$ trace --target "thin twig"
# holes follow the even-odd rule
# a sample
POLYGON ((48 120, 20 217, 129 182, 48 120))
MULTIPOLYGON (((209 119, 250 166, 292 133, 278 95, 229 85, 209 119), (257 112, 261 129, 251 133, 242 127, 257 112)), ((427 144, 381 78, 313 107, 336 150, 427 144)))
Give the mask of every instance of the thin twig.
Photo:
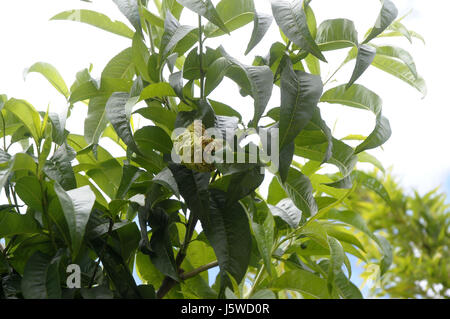
POLYGON ((197 275, 201 273, 210 269, 219 266, 218 261, 214 261, 205 265, 198 267, 200 268, 195 269, 192 271, 184 273, 181 274, 180 277, 182 280, 186 280, 196 276, 197 275))
POLYGON ((259 270, 255 277, 255 279, 251 288, 247 296, 250 297, 254 292, 261 279, 265 269, 265 265, 263 264, 259 270))
POLYGON ((203 68, 203 48, 202 29, 202 19, 200 15, 198 15, 199 33, 199 58, 200 78, 200 95, 201 99, 205 98, 204 86, 204 82, 205 76, 203 68))
POLYGON ((150 45, 150 49, 152 54, 155 54, 155 48, 154 43, 153 36, 151 28, 151 26, 148 22, 147 20, 146 23, 146 27, 147 25, 149 39, 150 45))
POLYGON ((15 208, 18 214, 21 214, 18 203, 16 193, 12 186, 11 185, 10 183, 9 185, 10 189, 12 194, 13 194, 13 201, 14 199, 15 208))

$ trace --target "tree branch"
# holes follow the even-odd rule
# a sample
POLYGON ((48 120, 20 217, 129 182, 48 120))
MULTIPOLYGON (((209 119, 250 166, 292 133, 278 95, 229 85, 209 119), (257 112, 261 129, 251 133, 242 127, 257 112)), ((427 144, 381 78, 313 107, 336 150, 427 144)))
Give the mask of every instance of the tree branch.
POLYGON ((197 275, 201 273, 210 269, 219 266, 218 261, 215 261, 208 264, 202 266, 189 272, 185 273, 183 273, 180 275, 181 279, 186 280, 196 276, 197 275))
MULTIPOLYGON (((194 217, 194 215, 191 211, 191 214, 188 223, 184 241, 176 258, 176 266, 178 274, 180 274, 180 278, 182 278, 182 274, 183 270, 180 267, 184 260, 185 259, 188 246, 191 241, 196 226, 199 218, 194 217)), ((166 276, 163 281, 160 288, 157 293, 157 299, 161 299, 176 285, 177 281, 167 276, 166 276)))

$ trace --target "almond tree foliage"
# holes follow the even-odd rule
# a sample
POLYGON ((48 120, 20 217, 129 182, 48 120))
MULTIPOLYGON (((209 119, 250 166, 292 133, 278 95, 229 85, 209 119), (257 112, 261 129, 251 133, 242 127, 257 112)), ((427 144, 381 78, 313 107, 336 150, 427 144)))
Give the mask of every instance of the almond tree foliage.
MULTIPOLYGON (((400 79, 425 94, 426 88, 409 53, 399 47, 373 45, 374 38, 391 37, 421 38, 397 20, 398 10, 390 0, 383 1, 375 26, 360 38, 352 21, 340 18, 317 22, 310 1, 272 0, 272 15, 256 12, 253 0, 225 0, 213 3, 209 0, 113 0, 131 26, 90 10, 70 10, 54 16, 53 20, 76 20, 128 38, 130 45, 111 59, 98 80, 91 77, 91 69, 80 70, 70 88, 52 65, 40 61, 26 71, 41 73, 68 101, 57 113, 39 112, 28 102, 2 95, 0 101, 3 146, 0 152, 0 185, 9 201, 0 207, 0 238, 4 239, 0 254, 1 298, 362 298, 361 292, 351 281, 350 254, 364 260, 364 253, 372 248, 378 251, 378 259, 369 261, 383 277, 392 263, 392 251, 386 238, 371 233, 357 211, 352 212, 353 218, 342 218, 351 208, 349 196, 362 187, 369 188, 390 205, 391 200, 382 183, 355 168, 358 161, 379 163, 364 151, 382 146, 391 136, 389 121, 382 114, 382 100, 376 93, 356 82, 366 69, 373 66, 400 79), (252 129, 261 132, 279 128, 280 168, 269 172, 269 164, 261 159, 251 164, 215 164, 207 171, 172 162, 170 152, 173 146, 170 133, 176 128, 190 126, 194 120, 201 120, 206 128, 234 129, 241 140, 252 129), (335 138, 320 114, 319 103, 339 104, 371 111, 377 120, 373 131, 367 138, 355 137, 358 145, 353 147, 335 138), (264 37, 272 23, 278 24, 281 36, 265 56, 255 56, 253 65, 246 65, 228 54, 225 47, 208 48, 208 39, 225 36, 247 24, 254 24, 245 55, 250 53, 264 37), (322 82, 319 61, 326 62, 327 51, 348 50, 348 55, 336 72, 345 64, 354 63, 354 70, 347 83, 322 82), (238 106, 254 109, 252 121, 244 124, 239 108, 208 98, 211 92, 220 90, 224 77, 234 80, 241 95, 250 97, 253 105, 238 106), (75 103, 85 104, 88 111, 82 137, 65 129, 75 103), (66 268, 74 263, 81 267, 81 289, 68 287, 66 268), (103 138, 108 138, 124 149, 124 157, 114 157, 101 144, 103 138), (184 11, 191 11, 199 17, 190 25, 180 25, 179 18, 184 11), (261 196, 258 190, 265 176, 272 177, 268 198, 261 196), (279 105, 268 105, 273 89, 282 91, 279 105), (214 284, 210 285, 207 270, 218 265, 219 272, 214 284), (368 239, 364 244, 346 226, 359 228, 368 239), (140 115, 152 124, 137 129, 133 120, 140 115), (319 170, 327 163, 336 167, 336 174, 320 174, 319 170), (138 286, 132 274, 135 269, 144 283, 138 286), (24 151, 13 153, 10 146, 19 144, 24 151), (271 121, 269 125, 259 125, 262 117, 271 121)), ((247 154, 249 147, 236 147, 233 152, 247 154)), ((272 149, 267 141, 257 146, 265 150, 272 149)))
MULTIPOLYGON (((446 204, 446 193, 440 193, 437 189, 422 195, 415 191, 409 196, 405 191, 390 174, 382 175, 375 172, 370 175, 379 179, 384 185, 391 198, 391 205, 382 204, 376 197, 377 195, 362 189, 357 190, 352 196, 355 203, 353 209, 359 212, 366 221, 370 230, 379 232, 390 242, 393 252, 393 262, 389 271, 381 278, 377 278, 377 274, 372 274, 372 267, 368 264, 363 275, 366 279, 373 279, 376 284, 372 288, 372 295, 377 297, 386 296, 393 298, 450 298, 450 253, 449 249, 450 239, 449 231, 450 227, 450 205, 446 204)), ((378 252, 373 249, 368 249, 366 259, 378 258, 378 252)), ((361 236, 360 240, 365 244, 367 237, 361 236)))

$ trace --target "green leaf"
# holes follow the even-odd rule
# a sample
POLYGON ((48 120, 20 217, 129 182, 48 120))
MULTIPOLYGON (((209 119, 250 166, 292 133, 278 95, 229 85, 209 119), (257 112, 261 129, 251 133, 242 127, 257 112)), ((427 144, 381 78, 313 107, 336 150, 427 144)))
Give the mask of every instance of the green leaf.
POLYGON ((417 78, 419 77, 414 60, 410 53, 403 49, 398 47, 392 46, 379 46, 381 47, 376 47, 377 53, 377 55, 382 55, 400 60, 407 65, 412 74, 417 78))
POLYGON ((275 205, 281 200, 287 197, 287 196, 284 190, 278 181, 277 177, 273 177, 271 182, 269 186, 269 190, 268 194, 267 203, 272 204, 270 205, 275 205))
POLYGON ((152 285, 156 287, 160 286, 164 278, 164 276, 154 265, 151 261, 149 256, 142 253, 138 252, 136 256, 136 270, 139 277, 144 283, 152 285))
POLYGON ((181 101, 185 102, 184 94, 183 89, 184 89, 183 80, 183 72, 181 71, 173 73, 169 76, 169 82, 171 86, 174 90, 177 96, 181 101))
POLYGON ((302 71, 294 71, 289 62, 283 69, 281 77, 281 98, 280 121, 280 151, 286 145, 292 142, 296 137, 304 128, 312 118, 314 110, 317 105, 322 94, 323 86, 320 77, 309 74, 302 71))
POLYGON ((240 113, 229 106, 220 102, 208 99, 215 114, 219 116, 237 117, 240 121, 242 121, 242 117, 240 113))
POLYGON ((23 277, 21 283, 22 293, 26 299, 57 299, 61 298, 61 287, 59 271, 59 263, 58 259, 54 259, 38 251, 33 254, 26 264, 23 277))
POLYGON ((297 291, 308 296, 318 299, 330 299, 331 297, 328 292, 326 280, 323 279, 315 275, 310 272, 300 269, 296 269, 283 273, 278 279, 274 280, 272 287, 278 290, 292 290, 297 291))
POLYGON ((138 33, 142 33, 141 27, 141 23, 139 11, 139 7, 138 0, 113 0, 113 1, 117 6, 119 9, 127 18, 134 27, 138 33))
MULTIPOLYGON (((391 32, 387 32, 383 33, 378 36, 379 38, 384 37, 398 37, 405 36, 404 32, 397 31, 393 31, 391 32)), ((422 41, 424 45, 425 44, 426 44, 424 37, 416 32, 412 31, 413 30, 408 30, 409 35, 422 41)), ((396 24, 394 23, 390 26, 392 27, 396 24)))
POLYGON ((328 145, 327 149, 326 150, 325 155, 321 163, 325 163, 329 161, 333 156, 333 138, 331 130, 327 125, 325 121, 322 119, 320 110, 317 106, 316 108, 312 118, 310 124, 312 127, 316 127, 320 129, 323 134, 325 135, 328 145))
POLYGON ((345 177, 335 182, 328 183, 324 183, 325 186, 334 188, 339 189, 351 189, 353 185, 353 181, 351 176, 345 176, 345 177))
POLYGON ((387 245, 385 240, 383 241, 384 238, 380 239, 380 236, 375 235, 370 231, 361 215, 358 214, 352 211, 339 211, 334 209, 329 211, 323 216, 320 218, 328 219, 332 219, 343 222, 347 224, 352 226, 361 231, 376 242, 380 248, 383 256, 382 258, 381 265, 384 271, 388 268, 392 262, 392 253, 391 248, 388 243, 387 245))
POLYGON ((220 190, 210 189, 210 201, 209 220, 201 219, 203 228, 207 238, 214 250, 218 260, 222 275, 226 272, 230 274, 235 279, 237 283, 240 283, 246 273, 250 260, 250 256, 252 244, 248 218, 243 208, 239 203, 235 203, 230 206, 226 206, 226 194, 220 190))
MULTIPOLYGON (((206 264, 216 261, 217 259, 213 249, 207 241, 203 241, 199 239, 192 242, 190 244, 187 251, 187 256, 191 265, 196 268, 200 267, 206 264)), ((202 273, 200 276, 207 280, 209 277, 207 273, 202 273)))
POLYGON ((177 0, 181 5, 193 11, 199 15, 204 17, 212 23, 218 27, 224 32, 228 34, 229 32, 222 19, 216 10, 211 0, 177 0))
POLYGON ((108 101, 106 105, 106 115, 108 119, 111 123, 118 135, 131 150, 137 153, 140 152, 134 140, 129 121, 131 114, 131 108, 137 103, 137 98, 130 98, 128 93, 121 92, 117 92, 112 94, 108 101))
POLYGON ((360 214, 356 213, 353 211, 339 211, 335 209, 332 209, 322 216, 321 215, 321 219, 330 219, 340 221, 352 226, 361 231, 371 238, 375 238, 373 234, 369 229, 365 221, 360 214))
POLYGON ((249 216, 251 228, 255 237, 258 248, 264 262, 266 268, 269 274, 273 273, 271 264, 274 239, 274 225, 275 227, 274 219, 270 210, 266 203, 263 201, 258 201, 248 196, 243 202, 247 208, 249 216))
POLYGON ((179 42, 189 34, 197 28, 191 26, 181 25, 175 17, 169 12, 167 12, 165 21, 164 26, 164 33, 161 40, 160 50, 160 54, 163 58, 169 55, 172 50, 176 47, 179 42))
POLYGON ((54 16, 49 20, 66 20, 80 22, 85 23, 116 34, 129 38, 133 38, 134 32, 128 27, 124 23, 117 21, 113 21, 105 15, 94 11, 82 9, 80 10, 73 10, 62 12, 54 16))
POLYGON ((3 158, 2 168, 0 171, 0 189, 2 189, 6 184, 11 175, 14 171, 23 170, 28 171, 35 175, 37 171, 37 166, 35 160, 31 156, 26 153, 18 153, 11 159, 8 155, 3 158))
POLYGON ((273 20, 272 16, 268 14, 255 12, 254 17, 254 26, 251 37, 249 43, 245 52, 245 55, 248 55, 259 43, 263 38, 269 29, 271 25, 273 20))
POLYGON ((332 19, 323 21, 320 25, 317 32, 316 41, 321 51, 339 50, 340 49, 349 47, 358 46, 358 34, 355 28, 353 21, 346 19, 332 19))
POLYGON ((75 257, 77 255, 81 247, 85 232, 87 223, 89 219, 91 211, 96 199, 95 195, 92 191, 89 186, 86 186, 66 192, 58 183, 55 183, 54 188, 64 213, 67 224, 69 228, 72 245, 72 251, 75 257))
POLYGON ((308 223, 301 228, 301 230, 300 234, 304 235, 310 238, 324 248, 329 249, 327 230, 322 224, 316 221, 311 221, 313 222, 308 223))
MULTIPOLYGON (((162 19, 158 16, 154 14, 145 8, 144 7, 140 7, 143 18, 149 22, 151 26, 156 26, 162 29, 164 28, 164 20, 162 19)), ((174 0, 173 0, 174 2, 176 1, 174 0)))
POLYGON ((404 36, 404 37, 408 39, 408 40, 412 45, 412 35, 410 31, 400 22, 401 18, 396 21, 393 22, 388 28, 388 30, 393 30, 391 31, 397 32, 404 36))
POLYGON ((322 61, 327 62, 313 38, 308 27, 306 15, 301 1, 280 0, 271 0, 273 15, 278 25, 286 36, 295 44, 300 48, 313 55, 322 61))
POLYGON ((179 128, 181 127, 186 128, 196 120, 201 120, 206 129, 214 127, 216 122, 216 117, 212 108, 207 99, 203 99, 199 100, 192 101, 196 108, 194 111, 187 112, 183 111, 178 113, 176 122, 175 123, 175 128, 179 128))
POLYGON ((106 128, 108 121, 106 114, 106 104, 110 96, 108 94, 104 96, 100 96, 94 97, 89 100, 88 113, 84 123, 84 134, 86 141, 90 144, 98 144, 100 138, 106 128))
POLYGON ((58 145, 62 145, 65 141, 67 132, 65 129, 66 122, 68 110, 68 108, 67 107, 64 111, 59 114, 55 113, 49 113, 49 118, 53 128, 52 131, 52 141, 58 145))
POLYGON ((375 167, 379 169, 384 173, 386 172, 384 167, 380 161, 377 158, 370 154, 366 152, 362 152, 358 154, 358 162, 365 163, 369 163, 373 165, 375 167))
POLYGON ((184 199, 188 207, 191 211, 194 214, 199 218, 202 223, 208 223, 208 219, 210 218, 209 209, 209 202, 208 187, 210 179, 210 173, 201 173, 190 170, 184 166, 172 163, 168 165, 177 183, 179 192, 184 199))
POLYGON ((307 217, 312 216, 316 214, 318 209, 317 204, 314 198, 313 193, 313 189, 311 183, 308 178, 296 169, 291 168, 286 181, 283 185, 283 187, 286 192, 295 204, 302 212, 307 217))
POLYGON ((75 189, 77 185, 74 173, 71 162, 75 159, 76 155, 76 151, 66 144, 63 144, 58 148, 50 159, 45 163, 44 170, 45 174, 50 178, 57 182, 66 190, 75 189))
POLYGON ((324 224, 323 227, 325 228, 328 235, 333 237, 337 239, 341 242, 346 242, 355 246, 362 250, 364 252, 365 252, 365 248, 361 242, 353 233, 348 231, 344 228, 338 225, 330 225, 324 224))
MULTIPOLYGON (((8 272, 11 268, 8 264, 8 262, 4 254, 0 254, 0 272, 3 274, 8 272)), ((5 291, 8 290, 7 284, 7 280, 4 276, 2 279, 2 287, 1 285, 2 291, 2 298, 3 298, 7 299, 9 296, 8 292, 5 291)), ((16 295, 14 292, 13 295, 16 295)))
POLYGON ((34 64, 29 68, 24 71, 24 77, 30 73, 39 73, 43 75, 55 88, 57 90, 63 95, 67 98, 69 97, 69 91, 66 84, 64 80, 61 76, 57 69, 50 64, 42 62, 39 62, 34 64))
POLYGON ((382 253, 382 259, 380 263, 380 271, 381 275, 385 274, 389 269, 392 264, 393 260, 393 253, 391 245, 389 243, 384 237, 380 236, 376 236, 377 240, 377 244, 380 246, 382 253))
POLYGON ((332 89, 324 93, 321 99, 321 102, 333 103, 345 105, 371 111, 376 115, 376 125, 374 131, 369 135, 367 139, 356 148, 355 153, 356 154, 366 150, 375 148, 384 144, 391 137, 391 131, 389 122, 385 117, 381 116, 382 106, 382 100, 378 95, 361 85, 356 84, 347 89, 342 85, 332 89))
POLYGON ((308 54, 304 60, 308 68, 308 69, 311 74, 320 76, 321 74, 320 66, 320 62, 317 58, 310 54, 308 54))
POLYGON ((355 150, 355 155, 366 150, 373 149, 378 147, 382 145, 391 137, 392 133, 390 125, 389 120, 382 115, 377 116, 376 125, 374 130, 367 138, 364 142, 357 146, 355 150))
POLYGON ((40 232, 38 225, 36 221, 32 215, 28 213, 24 215, 19 214, 12 210, 13 206, 8 209, 0 209, 0 238, 10 237, 11 236, 25 234, 32 234, 40 232))
POLYGON ((391 200, 389 194, 383 185, 375 178, 370 176, 363 172, 359 171, 355 171, 351 174, 353 178, 364 186, 373 191, 381 197, 387 204, 391 205, 391 200))
POLYGON ((76 73, 75 80, 71 86, 69 91, 73 91, 82 84, 90 81, 95 82, 92 77, 90 73, 92 70, 92 65, 89 66, 91 67, 83 69, 80 71, 76 73))
POLYGON ((301 220, 302 213, 295 205, 293 201, 289 198, 284 198, 279 201, 275 206, 269 205, 270 209, 273 216, 276 216, 280 218, 288 225, 293 229, 297 229, 301 220))
POLYGON ((256 188, 260 186, 264 179, 264 175, 261 171, 261 169, 258 165, 254 167, 245 171, 237 173, 231 175, 231 178, 227 193, 227 204, 232 204, 252 193, 256 188))
POLYGON ((363 42, 363 44, 367 43, 379 35, 396 19, 398 14, 398 10, 392 1, 388 0, 383 0, 382 8, 375 24, 375 25, 369 34, 363 42))
POLYGON ((109 245, 105 243, 103 239, 97 237, 97 239, 90 241, 96 253, 99 257, 106 272, 121 298, 128 299, 140 299, 141 297, 140 293, 132 274, 130 272, 129 267, 124 261, 122 257, 109 245))
POLYGON ((351 78, 346 87, 347 89, 351 87, 367 69, 372 63, 374 60, 376 53, 376 49, 370 46, 366 45, 362 45, 358 47, 358 52, 357 54, 355 67, 352 75, 351 78))
POLYGON ((372 64, 372 65, 383 71, 388 73, 396 77, 405 82, 422 93, 425 98, 427 91, 427 86, 423 78, 419 76, 416 78, 407 65, 393 58, 383 55, 376 55, 372 64))
POLYGON ((39 212, 44 213, 42 204, 43 200, 43 196, 40 183, 36 176, 25 176, 21 178, 16 182, 15 190, 19 196, 28 207, 34 210, 39 212))
MULTIPOLYGON (((119 79, 123 79, 132 80, 135 74, 135 68, 134 53, 135 49, 131 48, 127 48, 123 50, 112 58, 107 64, 102 72, 102 79, 108 78, 119 79)), ((112 89, 111 93, 114 91, 112 89)))
POLYGON ((139 149, 145 154, 145 149, 152 149, 157 150, 163 153, 167 153, 167 154, 171 153, 173 145, 171 139, 164 130, 156 126, 146 126, 135 132, 134 139, 139 149))
POLYGON ((120 184, 120 185, 115 198, 118 199, 124 199, 126 196, 129 190, 135 181, 142 175, 143 171, 136 167, 131 165, 124 165, 123 170, 122 178, 120 184))
MULTIPOLYGON (((362 293, 345 275, 341 270, 335 275, 334 280, 334 287, 342 298, 349 299, 363 299, 362 293)), ((329 272, 329 264, 328 260, 321 260, 319 265, 325 272, 329 272)))
POLYGON ((156 175, 152 180, 155 183, 157 183, 165 187, 171 191, 175 196, 179 197, 180 195, 177 183, 172 172, 169 168, 164 168, 161 172, 156 175))
MULTIPOLYGON (((226 75, 251 94, 254 100, 254 114, 252 122, 255 128, 263 114, 272 94, 273 82, 273 74, 269 67, 265 66, 246 66, 236 59, 227 54, 223 48, 224 47, 218 47, 229 66, 216 77, 220 80, 213 80, 216 86, 207 85, 216 76, 211 75, 215 73, 208 70, 206 84, 208 94, 219 84, 224 75, 226 75)), ((219 59, 212 64, 215 65, 222 59, 219 59)), ((212 65, 210 69, 214 69, 212 65)))
POLYGON ((37 145, 41 137, 41 120, 39 114, 33 106, 27 102, 23 100, 19 100, 12 98, 7 101, 4 106, 4 109, 10 112, 16 116, 20 120, 30 133, 37 145))
POLYGON ((348 299, 363 299, 363 296, 361 292, 358 287, 349 280, 342 271, 340 273, 335 276, 335 283, 336 287, 338 287, 339 292, 343 298, 348 299))
MULTIPOLYGON (((200 79, 201 75, 200 68, 200 58, 198 52, 198 48, 193 48, 189 53, 184 63, 183 68, 183 77, 188 80, 193 80, 200 79)), ((216 49, 214 50, 208 47, 207 47, 205 52, 202 57, 202 68, 205 75, 210 65, 219 58, 221 57, 220 51, 216 49)))
POLYGON ((141 115, 145 118, 150 120, 156 124, 166 129, 166 132, 170 132, 173 131, 176 119, 177 114, 160 106, 151 106, 146 108, 142 108, 134 112, 141 115))
POLYGON ((294 157, 295 149, 295 144, 294 142, 290 142, 290 143, 284 146, 279 153, 279 166, 278 170, 280 178, 283 183, 286 181, 288 175, 289 169, 291 166, 294 157))
POLYGON ((181 14, 183 9, 184 9, 183 6, 178 3, 177 0, 162 0, 160 13, 161 17, 165 19, 167 11, 169 11, 174 15, 176 19, 180 19, 181 14))
POLYGON ((148 82, 151 82, 151 80, 148 69, 148 62, 150 57, 149 50, 143 41, 142 36, 137 32, 133 38, 132 45, 132 58, 133 62, 143 79, 148 82))
POLYGON ((368 110, 372 112, 376 115, 380 114, 382 110, 382 100, 377 94, 363 86, 358 84, 356 84, 347 89, 344 84, 337 87, 331 89, 325 92, 322 96, 320 100, 322 102, 345 105, 356 108, 368 110))
POLYGON ((69 100, 70 103, 73 104, 77 102, 82 101, 89 99, 93 97, 103 95, 99 91, 97 83, 93 80, 89 80, 91 81, 86 81, 76 85, 76 86, 72 91, 69 100))
POLYGON ((131 80, 118 78, 114 78, 102 77, 100 89, 95 81, 87 81, 79 85, 71 94, 69 101, 72 104, 77 102, 86 100, 94 97, 108 95, 108 96, 113 92, 127 92, 131 90, 133 83, 131 80))
POLYGON ((314 12, 309 4, 310 4, 311 0, 307 0, 302 2, 302 7, 305 12, 308 28, 310 30, 312 38, 315 39, 317 35, 317 20, 315 15, 314 12))
POLYGON ((334 282, 335 276, 339 274, 342 270, 341 269, 344 262, 344 258, 345 254, 342 246, 338 240, 328 235, 328 243, 330 251, 330 266, 328 274, 328 286, 331 292, 332 283, 334 282))
POLYGON ((227 73, 228 70, 231 66, 230 62, 224 57, 221 57, 214 61, 209 67, 206 73, 205 90, 205 95, 207 96, 214 91, 214 90, 221 82, 227 73))
MULTIPOLYGON (((182 293, 185 298, 202 299, 217 299, 217 292, 210 287, 208 283, 208 278, 205 279, 201 276, 195 276, 186 280, 181 285, 182 293)), ((191 271, 194 270, 193 264, 191 262, 190 258, 186 258, 183 263, 181 267, 187 271, 191 271)))
POLYGON ((145 100, 157 97, 162 98, 168 96, 170 96, 175 97, 176 95, 173 89, 170 85, 171 84, 164 82, 160 82, 162 83, 157 83, 151 84, 144 88, 141 93, 140 100, 145 100))
MULTIPOLYGON (((216 9, 218 15, 222 20, 228 32, 224 32, 228 33, 240 28, 245 25, 253 21, 254 13, 255 9, 254 5, 253 0, 222 0, 217 4, 216 9)), ((220 28, 212 23, 208 23, 205 27, 204 31, 206 36, 210 38, 216 37, 225 34, 220 28)))
POLYGON ((174 280, 179 281, 176 265, 173 253, 173 250, 169 235, 169 217, 163 209, 158 208, 149 212, 149 225, 152 229, 152 235, 150 241, 150 250, 151 248, 150 257, 152 262, 159 271, 165 275, 168 276, 174 280))
MULTIPOLYGON (((312 256, 327 256, 327 258, 330 254, 330 250, 327 248, 325 248, 313 240, 303 240, 301 244, 300 243, 294 244, 288 248, 287 254, 292 252, 299 256, 303 256, 307 257, 312 256)), ((295 258, 291 257, 291 260, 295 258)), ((296 255, 292 255, 290 256, 294 256, 296 255)))

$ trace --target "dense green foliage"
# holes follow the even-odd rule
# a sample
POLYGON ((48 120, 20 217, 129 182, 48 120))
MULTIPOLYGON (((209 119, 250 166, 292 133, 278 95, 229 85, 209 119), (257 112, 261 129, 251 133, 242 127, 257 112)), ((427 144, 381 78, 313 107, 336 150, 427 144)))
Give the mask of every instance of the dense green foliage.
MULTIPOLYGON (((371 266, 367 267, 364 277, 374 280, 373 295, 378 296, 388 296, 392 298, 450 298, 450 254, 449 250, 450 238, 449 230, 450 222, 450 205, 446 204, 446 196, 436 190, 430 192, 422 196, 415 192, 411 195, 406 194, 405 190, 389 175, 378 177, 385 186, 392 200, 392 205, 382 205, 372 193, 361 190, 354 193, 355 208, 367 221, 368 227, 373 231, 380 232, 391 244, 393 251, 393 263, 388 273, 383 278, 378 278, 371 273, 371 266)), ((367 258, 377 258, 377 251, 368 250, 367 258)), ((364 243, 364 237, 360 238, 364 243)))
MULTIPOLYGON (((2 146, 0 153, 0 186, 9 201, 0 207, 0 238, 6 239, 0 255, 1 298, 228 298, 362 298, 359 289, 350 281, 351 269, 348 253, 366 261, 383 277, 392 263, 392 251, 386 239, 371 232, 358 211, 353 211, 349 196, 363 187, 374 192, 390 206, 392 201, 385 188, 375 178, 355 169, 357 162, 362 161, 378 165, 378 161, 364 151, 383 145, 391 135, 390 123, 382 114, 382 100, 376 93, 357 83, 359 77, 371 65, 399 78, 425 94, 426 89, 410 55, 403 49, 390 46, 376 46, 370 41, 386 36, 414 36, 397 19, 397 10, 391 1, 385 0, 373 28, 361 40, 352 21, 338 18, 317 23, 309 1, 272 1, 273 16, 281 31, 280 41, 273 44, 267 56, 256 56, 253 65, 245 65, 227 53, 224 47, 207 47, 208 38, 223 36, 249 23, 254 25, 246 55, 263 39, 273 20, 272 16, 256 12, 253 0, 222 0, 216 6, 209 0, 164 0, 160 1, 114 0, 133 28, 90 10, 73 10, 57 14, 52 20, 74 20, 92 25, 130 39, 130 45, 111 59, 98 79, 92 78, 89 69, 81 70, 70 88, 51 64, 37 63, 27 70, 42 74, 68 101, 57 113, 39 112, 25 100, 0 96, 2 146), (214 163, 212 171, 201 171, 171 161, 172 133, 175 128, 188 127, 195 120, 201 120, 206 128, 233 129, 241 141, 254 128, 258 132, 279 130, 280 167, 275 171, 260 157, 255 164, 214 163), (319 103, 339 104, 371 111, 376 116, 376 125, 369 137, 357 138, 357 148, 333 137, 318 108, 319 103), (348 83, 321 82, 320 65, 330 50, 348 50, 344 64, 356 61, 348 83), (225 76, 235 82, 240 93, 251 98, 254 109, 252 122, 243 124, 241 113, 246 106, 227 106, 226 91, 222 102, 208 99, 209 93, 219 89, 225 76), (84 124, 84 137, 65 130, 75 103, 87 104, 88 114, 84 124), (81 288, 67 287, 67 266, 77 264, 81 269, 81 288), (115 157, 101 145, 105 137, 123 147, 123 156, 115 157), (198 23, 180 25, 180 14, 188 10, 198 15, 198 23), (267 199, 257 191, 264 178, 272 178, 267 199), (220 269, 216 282, 210 286, 207 270, 217 265, 220 269), (319 173, 327 162, 337 168, 334 174, 319 173), (281 91, 281 100, 269 105, 273 89, 281 91), (368 240, 362 241, 349 230, 349 225, 360 230, 368 240), (137 127, 137 117, 148 119, 149 126, 137 127), (365 252, 378 250, 377 258, 368 260, 365 252), (138 286, 132 274, 135 269, 144 283, 138 286), (260 118, 269 119, 269 125, 260 126, 260 118), (11 152, 18 144, 23 151, 11 152)), ((250 147, 235 147, 233 153, 246 155, 250 147)), ((265 151, 276 148, 266 141, 257 146, 265 151)))

